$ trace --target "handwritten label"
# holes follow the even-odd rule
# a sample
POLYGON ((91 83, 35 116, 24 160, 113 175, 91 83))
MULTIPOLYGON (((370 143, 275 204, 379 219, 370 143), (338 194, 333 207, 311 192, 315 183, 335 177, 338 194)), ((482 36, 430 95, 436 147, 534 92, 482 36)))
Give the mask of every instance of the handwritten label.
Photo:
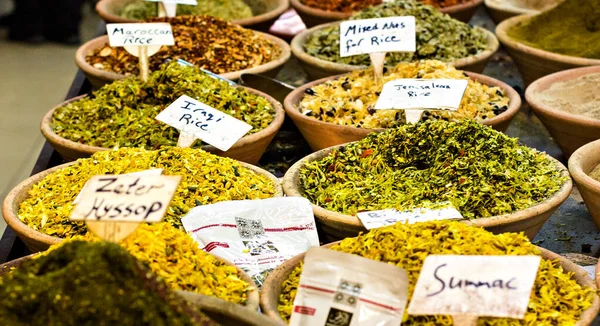
POLYGON ((453 207, 445 207, 438 209, 416 208, 416 209, 404 211, 398 211, 394 209, 389 209, 373 211, 361 212, 357 213, 357 217, 361 220, 366 229, 372 229, 394 224, 398 222, 406 222, 410 224, 427 221, 438 220, 443 220, 464 219, 460 212, 453 207))
POLYGON ((385 109, 429 109, 452 110, 458 110, 465 91, 468 84, 468 80, 440 79, 398 79, 387 82, 384 86, 379 98, 374 109, 380 110, 385 109))
MULTIPOLYGON (((161 175, 163 171, 163 169, 159 168, 154 168, 156 169, 151 169, 125 174, 121 174, 124 175, 134 176, 153 175, 161 175)), ((79 201, 81 197, 81 194, 88 190, 85 188, 89 186, 89 180, 83 185, 82 189, 73 202, 75 206, 79 201)))
POLYGON ((398 16, 393 17, 356 20, 351 20, 345 21, 340 24, 340 55, 344 57, 367 53, 384 52, 412 52, 416 51, 415 17, 411 16, 398 16))
POLYGON ((188 135, 194 138, 202 139, 206 143, 210 144, 223 151, 227 151, 236 142, 252 129, 252 126, 227 114, 217 110, 186 95, 183 95, 156 116, 156 119, 165 123, 179 130, 184 135, 188 135))
POLYGON ((408 310, 409 315, 469 315, 494 317, 523 318, 527 309, 531 292, 541 259, 539 256, 471 256, 449 255, 432 255, 427 257, 421 270, 408 310))
POLYGON ((84 220, 118 222, 157 222, 162 219, 180 181, 181 176, 163 176, 115 175, 99 175, 91 178, 80 194, 80 201, 75 207, 70 217, 71 220, 84 220))
POLYGON ((175 45, 171 25, 168 23, 129 23, 125 24, 106 24, 110 47, 125 46, 148 46, 152 45, 156 46, 169 45, 175 45))

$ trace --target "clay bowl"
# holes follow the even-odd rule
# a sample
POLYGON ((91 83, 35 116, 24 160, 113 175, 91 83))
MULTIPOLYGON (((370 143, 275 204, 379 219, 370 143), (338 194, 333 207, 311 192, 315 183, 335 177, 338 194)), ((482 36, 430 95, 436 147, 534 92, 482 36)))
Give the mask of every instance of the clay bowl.
MULTIPOLYGON (((331 80, 339 78, 344 75, 338 75, 324 78, 304 85, 296 89, 289 94, 284 101, 284 108, 287 114, 299 129, 313 151, 317 151, 329 147, 363 139, 368 134, 372 132, 381 132, 386 130, 382 128, 370 129, 358 128, 350 126, 344 126, 332 123, 326 122, 301 114, 297 107, 304 96, 307 89, 331 80)), ((470 72, 466 72, 470 78, 486 85, 493 86, 497 86, 503 89, 509 98, 509 106, 508 110, 496 117, 484 120, 482 124, 487 125, 503 133, 519 110, 521 105, 521 100, 519 94, 510 86, 496 79, 479 74, 470 72)))
MULTIPOLYGON (((491 232, 498 234, 506 232, 523 232, 532 240, 546 221, 552 214, 568 197, 572 189, 572 182, 569 177, 556 194, 544 201, 529 208, 511 213, 485 218, 463 221, 466 223, 482 227, 491 232)), ((357 217, 328 210, 311 203, 315 218, 323 232, 325 239, 321 239, 326 243, 356 236, 361 232, 367 231, 357 217)), ((338 145, 318 151, 303 158, 290 167, 284 176, 282 183, 284 191, 287 196, 305 197, 304 192, 299 183, 300 170, 306 163, 326 157, 335 149, 345 145, 338 145)), ((569 176, 568 170, 558 161, 548 156, 556 165, 562 176, 569 176)))
MULTIPOLYGON (((259 91, 244 87, 248 91, 267 98, 275 110, 274 120, 264 129, 254 134, 248 135, 243 137, 234 144, 228 151, 224 152, 211 145, 203 145, 202 149, 217 155, 232 158, 244 162, 256 165, 271 142, 277 132, 281 127, 283 123, 285 114, 281 104, 268 95, 259 91)), ((82 144, 59 136, 52 130, 52 118, 56 109, 87 96, 83 95, 68 100, 51 109, 43 118, 41 124, 41 132, 47 140, 66 161, 70 161, 91 156, 95 152, 111 149, 82 144)))
MULTIPOLYGON (((263 284, 261 289, 260 302, 261 309, 268 317, 280 322, 284 322, 280 316, 277 309, 279 301, 279 295, 281 294, 283 282, 288 278, 290 274, 304 259, 304 252, 285 262, 270 273, 263 284)), ((542 258, 549 260, 558 260, 560 265, 567 272, 572 272, 574 278, 578 284, 592 288, 594 291, 597 289, 596 284, 590 277, 585 270, 567 259, 557 254, 540 247, 537 248, 541 251, 542 258)), ((584 326, 591 325, 600 310, 600 299, 596 294, 592 306, 583 312, 580 321, 575 324, 578 326, 584 326)), ((323 247, 330 247, 335 243, 331 243, 323 247)))
MULTIPOLYGON (((268 32, 269 28, 277 19, 289 6, 289 0, 244 0, 251 7, 253 11, 258 13, 257 15, 249 18, 233 20, 231 22, 242 26, 248 28, 264 32, 268 32)), ((140 22, 137 20, 125 18, 118 16, 124 6, 132 2, 136 2, 141 0, 101 0, 96 5, 96 11, 106 23, 131 23, 140 22)))
POLYGON ((600 228, 600 181, 596 181, 588 175, 596 166, 600 164, 600 140, 596 140, 576 150, 570 158, 568 162, 569 170, 583 198, 584 202, 594 221, 597 227, 600 228))
MULTIPOLYGON (((29 192, 35 184, 42 180, 47 175, 59 169, 64 168, 78 162, 70 162, 49 169, 36 174, 21 182, 10 191, 4 201, 2 207, 2 214, 5 221, 15 232, 31 252, 38 252, 47 250, 50 246, 62 242, 61 238, 48 235, 33 229, 22 222, 18 217, 18 213, 20 204, 29 197, 29 192)), ((281 188, 279 179, 267 171, 247 163, 239 162, 245 167, 257 173, 267 177, 274 183, 276 192, 274 197, 279 197, 283 196, 283 192, 281 188)))
MULTIPOLYGON (((78 48, 75 54, 75 63, 91 83, 94 89, 98 89, 104 85, 116 80, 124 79, 128 76, 113 72, 102 70, 94 67, 86 61, 86 56, 91 53, 96 49, 101 48, 108 43, 108 36, 104 35, 95 38, 85 43, 78 48)), ((275 77, 282 67, 289 59, 291 55, 290 46, 283 40, 269 34, 254 31, 276 44, 282 51, 278 58, 265 64, 250 68, 221 74, 219 76, 233 81, 238 80, 241 74, 248 73, 264 74, 268 76, 275 77)))
MULTIPOLYGON (((333 22, 308 29, 299 33, 291 42, 291 50, 295 57, 297 57, 303 69, 307 74, 310 80, 315 80, 356 70, 366 69, 368 66, 351 65, 331 62, 311 56, 305 50, 305 45, 310 36, 317 31, 335 25, 339 25, 339 22, 333 22)), ((456 60, 452 64, 458 69, 482 73, 485 67, 490 60, 492 55, 498 50, 499 44, 494 34, 484 29, 479 28, 486 33, 488 42, 488 49, 476 55, 456 60)))
POLYGON ((512 0, 508 1, 504 0, 484 0, 484 4, 492 20, 497 24, 509 18, 520 15, 527 14, 535 14, 548 9, 562 1, 560 0, 543 0, 544 4, 536 8, 529 6, 522 0, 512 0), (515 5, 510 3, 521 3, 521 5, 515 5))
MULTIPOLYGON (((348 19, 354 12, 347 12, 327 11, 307 6, 302 3, 301 0, 290 0, 291 6, 295 9, 302 20, 308 28, 327 23, 348 19)), ((472 0, 464 3, 443 8, 437 8, 440 12, 448 14, 453 18, 464 22, 468 22, 474 14, 477 8, 484 0, 472 0)))
POLYGON ((600 73, 600 66, 596 67, 588 67, 573 69, 552 74, 537 80, 530 85, 527 89, 525 95, 527 101, 537 116, 548 130, 565 155, 569 157, 575 150, 584 145, 595 140, 600 139, 600 119, 595 119, 576 114, 568 113, 543 103, 536 95, 552 86, 552 84, 559 82, 563 82, 590 74, 600 73))
POLYGON ((592 59, 576 57, 553 53, 532 47, 519 42, 508 36, 507 31, 516 26, 528 20, 533 15, 523 15, 510 18, 499 24, 496 29, 496 34, 501 43, 514 61, 524 80, 525 86, 529 85, 540 78, 553 73, 565 70, 587 66, 600 65, 600 59, 592 59))

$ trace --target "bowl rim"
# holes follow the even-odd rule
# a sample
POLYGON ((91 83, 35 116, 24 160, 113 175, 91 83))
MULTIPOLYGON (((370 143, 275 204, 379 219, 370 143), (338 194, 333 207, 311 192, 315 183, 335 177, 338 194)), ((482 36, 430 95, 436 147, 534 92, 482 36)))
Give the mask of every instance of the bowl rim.
POLYGON ((538 10, 525 8, 513 7, 503 7, 502 4, 497 1, 493 0, 484 0, 484 5, 488 8, 493 10, 505 12, 516 15, 531 14, 535 14, 541 12, 538 10))
POLYGON ((546 114, 555 116, 559 119, 572 123, 592 128, 596 128, 600 129, 600 119, 595 119, 578 114, 565 112, 556 108, 550 106, 542 102, 536 95, 557 83, 569 81, 574 79, 592 74, 600 74, 600 66, 589 66, 560 71, 543 77, 535 81, 528 86, 525 92, 525 96, 526 100, 533 110, 546 114))
POLYGON ((600 59, 594 59, 570 56, 551 52, 532 47, 515 40, 508 36, 507 31, 519 23, 529 19, 535 15, 530 14, 528 15, 521 15, 509 18, 498 24, 495 31, 497 37, 502 45, 516 51, 525 53, 532 56, 576 66, 587 66, 600 65, 600 59))
MULTIPOLYGON (((596 164, 600 164, 600 143, 600 139, 589 143, 577 149, 571 156, 568 161, 569 171, 572 177, 578 185, 580 184, 596 193, 600 193, 600 181, 597 181, 590 176, 585 172, 583 170, 582 166, 584 162, 593 161, 597 161, 596 164), (595 157, 592 156, 593 153, 597 153, 595 157)), ((600 269, 596 272, 600 273, 600 269)))

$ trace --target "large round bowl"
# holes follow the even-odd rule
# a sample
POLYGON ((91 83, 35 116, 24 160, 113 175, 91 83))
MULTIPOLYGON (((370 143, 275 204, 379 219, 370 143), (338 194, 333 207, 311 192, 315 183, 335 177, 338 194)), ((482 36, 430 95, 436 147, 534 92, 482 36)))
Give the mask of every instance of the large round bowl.
MULTIPOLYGON (((86 61, 86 57, 95 50, 104 47, 108 42, 108 36, 104 35, 95 38, 85 43, 78 48, 75 54, 75 64, 79 67, 90 82, 95 90, 104 85, 116 80, 124 79, 128 76, 113 72, 99 69, 94 67, 86 61)), ((291 55, 290 46, 283 40, 277 37, 261 32, 255 31, 253 32, 258 33, 278 46, 281 50, 280 56, 276 59, 261 65, 254 67, 237 71, 229 72, 218 75, 233 81, 238 80, 241 74, 248 73, 264 74, 268 76, 275 77, 282 67, 289 59, 291 55)))
POLYGON ((516 26, 523 23, 532 17, 532 15, 521 15, 506 20, 499 24, 496 29, 496 34, 501 43, 507 51, 516 64, 524 80, 525 86, 529 85, 540 78, 553 73, 565 70, 587 66, 600 65, 600 59, 590 59, 564 55, 550 52, 532 47, 524 44, 508 36, 507 32, 516 26))
MULTIPOLYGON (((305 95, 305 91, 310 88, 328 81, 342 77, 344 75, 338 75, 321 79, 304 85, 296 89, 289 94, 284 101, 284 107, 287 114, 298 128, 313 151, 317 151, 329 147, 363 139, 368 134, 372 132, 381 132, 386 129, 380 128, 372 129, 358 128, 351 126, 345 126, 323 121, 301 114, 298 108, 300 102, 305 95)), ((497 86, 504 90, 509 99, 509 105, 508 110, 497 116, 483 121, 483 125, 488 125, 497 130, 502 132, 506 131, 510 123, 519 110, 521 105, 521 100, 519 94, 510 86, 496 79, 479 74, 470 72, 466 72, 470 78, 483 84, 490 86, 497 86)))
MULTIPOLYGON (((261 290, 260 301, 261 311, 274 320, 280 322, 285 322, 280 316, 278 310, 279 299, 282 289, 282 285, 288 278, 290 274, 304 259, 305 254, 303 253, 285 262, 270 273, 263 284, 261 290)), ((537 248, 541 251, 542 258, 549 260, 558 260, 559 264, 567 272, 572 272, 574 278, 578 284, 592 288, 595 292, 597 288, 595 282, 590 277, 585 270, 574 263, 557 254, 540 247, 537 248)), ((595 294, 592 306, 583 312, 580 320, 575 326, 584 326, 591 325, 600 310, 600 298, 595 294)), ((324 246, 329 248, 334 243, 324 246)))
POLYGON ((534 8, 527 5, 525 0, 512 0, 508 1, 504 0, 484 0, 485 6, 493 21, 497 24, 509 18, 520 15, 529 14, 536 14, 542 11, 547 10, 563 0, 544 0, 538 1, 543 5, 538 8, 534 8), (521 2, 521 6, 514 4, 521 2))
MULTIPOLYGON (((248 135, 243 137, 234 144, 228 151, 224 152, 211 145, 203 145, 202 149, 220 156, 229 157, 244 162, 252 164, 257 164, 283 123, 285 114, 281 104, 268 95, 250 88, 244 88, 248 91, 268 99, 275 111, 274 120, 264 129, 254 134, 248 135)), ((43 118, 41 124, 41 132, 47 140, 66 161, 71 161, 80 158, 85 158, 90 156, 96 152, 111 149, 82 144, 59 136, 52 130, 52 118, 55 110, 77 100, 84 98, 87 95, 83 95, 71 99, 64 102, 51 109, 43 118)))
MULTIPOLYGON (((327 23, 348 19, 354 12, 347 12, 327 11, 320 9, 307 6, 302 3, 301 0, 290 0, 290 3, 308 28, 327 23)), ((479 5, 484 1, 482 0, 471 0, 464 3, 442 8, 437 8, 440 12, 448 14, 453 18, 464 22, 468 22, 474 14, 479 5)))
MULTIPOLYGON (((302 67, 307 74, 310 80, 314 80, 345 73, 356 70, 366 69, 368 66, 360 65, 351 65, 332 62, 314 57, 305 52, 305 45, 311 35, 317 31, 335 25, 340 25, 339 21, 327 24, 321 25, 306 30, 295 36, 291 43, 291 50, 295 57, 297 57, 302 67)), ((458 69, 481 73, 493 55, 499 48, 499 43, 493 33, 481 28, 477 27, 487 35, 488 47, 486 50, 478 54, 451 62, 458 69)))
POLYGON ((573 69, 552 74, 537 80, 530 85, 527 89, 525 95, 527 101, 537 116, 548 130, 565 155, 569 157, 575 150, 584 145, 595 140, 600 139, 600 119, 595 119, 580 115, 565 112, 550 106, 542 102, 536 95, 552 86, 553 84, 570 80, 590 74, 600 73, 600 66, 595 67, 588 67, 573 69))
MULTIPOLYGON (((523 232, 532 240, 546 221, 552 214, 568 197, 572 189, 572 182, 569 178, 554 195, 539 204, 513 213, 464 221, 470 224, 482 227, 496 234, 507 232, 523 232)), ((363 225, 357 217, 328 210, 311 203, 316 221, 320 226, 326 239, 324 239, 326 243, 356 236, 361 232, 367 231, 363 225)), ((334 150, 345 145, 338 145, 318 151, 305 157, 296 163, 286 172, 282 183, 284 191, 287 196, 306 197, 299 181, 300 175, 300 170, 306 163, 324 158, 334 150)), ((569 172, 560 162, 548 156, 555 163, 562 176, 569 177, 569 172)))
POLYGON ((600 181, 595 180, 588 175, 596 166, 600 165, 600 140, 596 140, 576 150, 570 158, 568 163, 570 172, 583 198, 584 202, 594 221, 597 227, 600 228, 600 181))
MULTIPOLYGON (((289 6, 289 0, 244 0, 252 9, 252 11, 259 14, 249 18, 233 20, 231 22, 242 26, 248 28, 264 32, 268 32, 269 28, 278 18, 282 14, 286 11, 289 6)), ((106 23, 134 23, 140 21, 121 17, 120 18, 119 14, 124 6, 132 2, 138 2, 141 0, 101 0, 96 5, 96 11, 106 23)))
MULTIPOLYGON (((76 162, 72 162, 63 164, 41 172, 30 177, 20 183, 11 190, 5 199, 2 206, 2 215, 8 226, 12 228, 19 237, 32 252, 38 252, 47 250, 50 246, 61 242, 62 238, 51 236, 33 229, 21 221, 18 216, 19 207, 23 201, 29 198, 29 192, 35 184, 42 180, 48 175, 56 170, 61 169, 73 164, 79 164, 76 162)), ((281 188, 279 179, 267 171, 252 165, 240 162, 240 164, 249 169, 270 179, 273 183, 276 191, 274 197, 279 197, 283 196, 283 192, 281 188)))

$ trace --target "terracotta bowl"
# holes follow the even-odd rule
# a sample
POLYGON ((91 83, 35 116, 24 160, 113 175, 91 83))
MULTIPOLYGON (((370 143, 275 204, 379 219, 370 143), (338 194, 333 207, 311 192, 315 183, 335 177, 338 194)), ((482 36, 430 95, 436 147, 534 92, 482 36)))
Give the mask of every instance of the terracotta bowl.
POLYGON ((484 0, 485 6, 489 14, 493 21, 497 24, 509 18, 520 15, 527 14, 536 14, 553 6, 562 1, 560 0, 542 0, 546 3, 540 8, 533 8, 527 7, 525 3, 521 6, 511 5, 510 2, 519 2, 524 0, 514 0, 510 1, 502 0, 484 0))
MULTIPOLYGON (((101 48, 108 43, 108 36, 104 35, 93 39, 85 43, 78 48, 75 54, 75 64, 80 68, 92 85, 93 89, 98 89, 104 85, 116 80, 124 79, 128 76, 113 72, 102 70, 94 67, 86 61, 86 56, 91 53, 96 49, 101 48)), ((249 73, 264 74, 268 76, 275 77, 282 67, 289 59, 291 55, 290 46, 283 40, 269 34, 255 31, 276 44, 282 51, 278 58, 265 64, 250 68, 221 74, 219 76, 233 81, 238 80, 242 73, 249 73)))
POLYGON ((530 85, 527 89, 525 95, 527 101, 537 116, 549 131, 556 143, 558 144, 565 156, 569 157, 575 150, 584 145, 595 140, 600 139, 600 119, 595 119, 576 114, 568 113, 547 105, 542 102, 536 95, 552 86, 555 83, 562 82, 580 77, 589 74, 600 73, 600 66, 596 67, 588 67, 573 69, 552 74, 537 80, 530 85))
MULTIPOLYGON (((211 145, 203 145, 202 149, 217 155, 232 158, 244 162, 256 165, 271 142, 277 132, 281 127, 283 123, 285 114, 281 104, 268 95, 259 91, 243 87, 250 92, 267 98, 275 110, 275 114, 273 122, 264 129, 254 134, 248 135, 243 137, 234 144, 228 151, 224 152, 211 145)), ((56 109, 87 96, 83 95, 71 99, 64 102, 51 109, 43 118, 41 124, 41 132, 47 140, 66 161, 70 161, 91 156, 95 152, 111 149, 82 144, 59 136, 52 130, 52 118, 56 109)))
MULTIPOLYGON (((304 259, 304 252, 285 262, 270 273, 263 284, 260 296, 260 306, 264 314, 276 321, 284 322, 278 312, 279 295, 281 294, 283 282, 288 278, 290 274, 304 259)), ((595 283, 590 277, 585 270, 574 263, 557 254, 540 247, 538 247, 543 258, 549 260, 558 260, 560 265, 565 271, 574 273, 573 277, 578 284, 592 288, 595 292, 597 288, 595 283)), ((600 310, 600 299, 596 294, 591 307, 584 311, 579 322, 577 322, 576 326, 584 326, 591 325, 600 310)), ((324 247, 329 247, 336 243, 325 245, 324 247)))
MULTIPOLYGON (((270 27, 282 13, 286 11, 289 6, 289 0, 244 0, 253 10, 258 12, 258 15, 249 18, 233 20, 231 22, 242 26, 248 28, 264 32, 268 32, 270 27)), ((106 23, 129 23, 140 22, 137 20, 125 18, 118 16, 124 6, 132 2, 136 2, 141 0, 101 0, 96 5, 96 11, 106 23)))
MULTIPOLYGON (((305 5, 299 0, 290 0, 290 4, 298 13, 302 20, 308 28, 319 25, 336 21, 348 19, 353 13, 351 12, 347 12, 327 11, 311 7, 305 5)), ((464 22, 468 22, 474 14, 479 5, 484 1, 482 0, 473 0, 460 4, 438 9, 440 12, 448 14, 453 18, 464 22)))
MULTIPOLYGON (((496 234, 507 232, 523 232, 532 240, 546 221, 552 214, 568 197, 572 189, 572 182, 569 177, 557 193, 540 203, 528 208, 508 214, 499 215, 487 218, 483 218, 464 221, 466 223, 482 227, 496 234)), ((320 226, 324 234, 326 243, 356 236, 361 232, 367 231, 357 217, 328 210, 311 203, 316 221, 320 226)), ((305 157, 294 164, 285 174, 282 183, 284 191, 287 196, 306 197, 299 181, 300 170, 306 163, 326 157, 335 149, 345 145, 338 145, 321 150, 305 157)), ((562 176, 569 176, 568 170, 558 161, 548 156, 555 163, 562 176)))
MULTIPOLYGON (((18 213, 20 204, 29 197, 29 192, 35 184, 54 171, 61 169, 73 164, 77 164, 77 162, 72 162, 63 164, 41 172, 30 177, 20 183, 12 189, 4 200, 2 207, 2 214, 5 221, 15 232, 31 252, 38 252, 47 250, 52 245, 62 242, 62 238, 51 236, 33 229, 21 221, 18 217, 18 213)), ((281 188, 279 179, 267 171, 247 163, 239 162, 245 167, 259 174, 266 176, 274 183, 276 192, 274 197, 279 197, 283 196, 283 192, 281 188)))
POLYGON ((575 181, 576 185, 582 196, 585 204, 588 210, 592 216, 595 224, 600 230, 600 181, 596 181, 588 175, 594 168, 600 164, 600 140, 596 140, 576 150, 570 158, 568 164, 571 175, 575 181))
MULTIPOLYGON (((310 35, 319 30, 335 25, 339 25, 339 22, 333 22, 308 29, 299 33, 291 42, 291 50, 295 57, 297 57, 303 69, 307 74, 310 80, 315 80, 356 70, 366 69, 367 66, 336 63, 314 57, 306 53, 305 49, 305 45, 310 35)), ((488 42, 488 49, 476 55, 456 60, 452 64, 459 69, 481 73, 490 60, 492 55, 498 50, 499 44, 494 34, 484 29, 479 28, 486 33, 488 42)))
POLYGON ((524 79, 525 87, 540 78, 553 73, 569 69, 587 66, 600 65, 600 59, 590 59, 557 54, 532 47, 519 42, 509 37, 507 33, 511 28, 528 20, 533 15, 523 15, 510 18, 499 24, 496 29, 496 34, 501 43, 515 62, 524 79))
MULTIPOLYGON (((284 101, 284 107, 288 117, 292 119, 294 123, 299 129, 313 151, 317 151, 329 147, 363 139, 368 134, 372 132, 381 132, 386 130, 382 128, 372 129, 357 128, 350 126, 344 126, 332 123, 326 122, 301 114, 297 108, 300 102, 305 95, 305 90, 330 80, 339 78, 344 75, 338 75, 324 78, 304 85, 296 89, 289 94, 284 101)), ((482 124, 487 125, 503 133, 519 110, 521 105, 521 100, 519 94, 510 86, 496 79, 479 74, 470 72, 466 72, 470 78, 486 85, 493 86, 497 86, 503 89, 509 98, 509 107, 507 111, 496 117, 484 120, 482 124)))

